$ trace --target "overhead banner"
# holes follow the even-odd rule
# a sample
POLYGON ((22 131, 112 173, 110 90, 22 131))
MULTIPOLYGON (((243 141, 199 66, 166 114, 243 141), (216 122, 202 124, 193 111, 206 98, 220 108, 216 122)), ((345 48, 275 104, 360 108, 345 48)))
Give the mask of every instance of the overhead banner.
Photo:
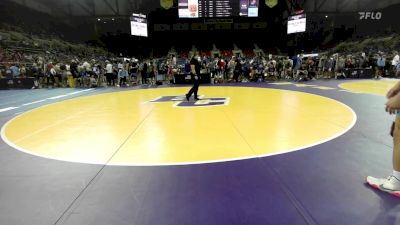
POLYGON ((278 3, 278 0, 265 0, 265 4, 269 7, 271 8, 275 7, 278 3))
POLYGON ((171 8, 173 5, 173 0, 160 0, 160 4, 162 8, 167 9, 171 8))

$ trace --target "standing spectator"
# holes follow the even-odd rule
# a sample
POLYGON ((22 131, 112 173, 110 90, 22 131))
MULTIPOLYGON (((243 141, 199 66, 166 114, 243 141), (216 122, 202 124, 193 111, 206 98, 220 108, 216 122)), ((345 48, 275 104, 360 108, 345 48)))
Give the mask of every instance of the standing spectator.
POLYGON ((277 59, 277 67, 276 65, 277 71, 277 76, 281 78, 283 77, 284 79, 283 70, 283 58, 279 57, 277 59))
POLYGON ((59 87, 60 85, 61 79, 62 81, 61 75, 62 75, 60 67, 60 63, 57 63, 54 67, 54 68, 56 72, 55 77, 55 86, 59 87))
POLYGON ((324 70, 324 78, 326 79, 330 79, 331 77, 332 70, 334 62, 333 58, 331 57, 325 61, 324 70))
POLYGON ((239 82, 241 74, 242 74, 242 65, 239 59, 234 56, 235 58, 235 64, 234 68, 233 79, 235 82, 239 82))
POLYGON ((298 70, 299 70, 302 64, 302 60, 300 55, 297 55, 293 57, 293 75, 296 80, 298 75, 298 70))
POLYGON ((33 64, 31 68, 31 73, 33 78, 34 76, 34 87, 33 85, 32 89, 36 89, 39 88, 39 69, 36 63, 33 63, 33 64))
POLYGON ((123 68, 119 70, 118 75, 120 81, 118 86, 121 87, 124 85, 125 87, 126 85, 126 83, 128 75, 128 71, 124 68, 123 68))
POLYGON ((78 70, 78 65, 76 61, 74 60, 72 60, 70 66, 70 71, 73 77, 73 79, 77 79, 79 77, 78 70))
POLYGON ((380 53, 378 58, 377 63, 378 68, 377 73, 375 77, 377 79, 383 78, 382 77, 384 73, 384 70, 386 62, 386 60, 383 54, 384 53, 380 53))
POLYGON ((134 82, 137 84, 138 84, 138 64, 136 60, 137 59, 132 59, 131 63, 129 67, 129 76, 131 80, 131 83, 134 82))
POLYGON ((345 78, 345 76, 343 72, 345 65, 345 60, 343 56, 340 56, 337 61, 336 65, 335 66, 335 78, 341 77, 339 78, 345 78))
POLYGON ((118 67, 118 63, 115 61, 113 65, 112 81, 112 85, 115 86, 118 84, 118 74, 119 70, 118 67))
POLYGON ((399 62, 396 66, 396 71, 395 76, 397 79, 400 75, 400 64, 399 62))
POLYGON ((229 82, 233 80, 233 74, 236 63, 236 57, 234 56, 233 55, 231 59, 228 63, 227 68, 228 83, 229 82))
POLYGON ((61 64, 60 66, 61 78, 61 85, 62 87, 66 87, 67 85, 67 72, 68 74, 67 68, 65 64, 61 64))
POLYGON ((400 57, 396 51, 394 52, 393 53, 394 56, 391 64, 392 69, 391 67, 391 71, 393 71, 397 78, 397 66, 400 62, 400 57))
POLYGON ((85 87, 89 87, 90 85, 90 78, 93 73, 92 71, 92 67, 91 64, 86 61, 82 64, 82 65, 84 72, 84 76, 82 77, 83 79, 83 84, 85 87))
POLYGON ((267 62, 265 66, 266 72, 266 77, 270 77, 271 76, 276 79, 278 79, 278 74, 276 72, 276 67, 277 63, 276 62, 273 58, 271 54, 269 56, 269 60, 267 62))
MULTIPOLYGON (((171 84, 175 83, 174 78, 174 61, 169 60, 168 63, 167 79, 170 82, 168 83, 173 83, 171 84)), ((176 66, 176 63, 175 64, 176 66)))
POLYGON ((117 65, 118 71, 124 68, 124 67, 123 63, 120 62, 119 61, 117 65))
POLYGON ((217 73, 219 74, 219 78, 222 82, 225 78, 225 72, 226 64, 227 64, 225 60, 222 58, 220 58, 217 63, 217 67, 218 65, 217 70, 218 72, 217 73))
POLYGON ((360 68, 367 68, 369 65, 368 66, 369 62, 368 64, 369 59, 366 57, 366 53, 362 52, 361 55, 360 64, 360 68))
POLYGON ((50 86, 50 82, 51 80, 52 88, 55 84, 55 79, 56 71, 53 64, 51 62, 47 65, 47 69, 46 76, 47 80, 46 85, 47 83, 47 88, 51 87, 50 86))
POLYGON ((142 75, 142 84, 147 84, 147 76, 148 66, 147 62, 144 61, 143 63, 141 75, 142 75))
POLYGON ((92 71, 93 69, 93 78, 95 78, 97 82, 96 84, 99 86, 103 84, 103 80, 104 78, 102 68, 100 64, 98 63, 94 65, 92 71))
MULTIPOLYGON (((113 81, 113 65, 109 62, 111 61, 106 60, 106 64, 107 62, 106 66, 105 71, 106 69, 106 74, 107 86, 111 86, 111 82, 113 81)), ((115 85, 115 83, 112 84, 115 85)))
POLYGON ((148 69, 149 67, 149 73, 150 85, 155 85, 156 70, 156 66, 154 61, 152 61, 154 60, 150 61, 149 65, 148 69))
POLYGON ((322 55, 320 59, 319 58, 318 69, 318 74, 317 78, 318 77, 323 74, 324 70, 325 61, 327 60, 327 56, 326 55, 322 55))
POLYGON ((242 68, 243 72, 242 70, 243 77, 242 82, 248 82, 250 78, 250 69, 248 63, 249 62, 243 61, 243 66, 242 68))
POLYGON ((142 77, 143 63, 142 63, 138 61, 137 64, 137 68, 138 66, 137 71, 137 84, 142 84, 142 77))

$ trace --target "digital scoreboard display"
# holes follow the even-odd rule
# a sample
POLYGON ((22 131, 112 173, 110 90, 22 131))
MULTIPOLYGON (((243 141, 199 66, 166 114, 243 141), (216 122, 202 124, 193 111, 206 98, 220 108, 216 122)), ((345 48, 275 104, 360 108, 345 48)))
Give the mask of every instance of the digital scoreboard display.
POLYGON ((290 34, 294 33, 305 32, 306 30, 306 16, 305 14, 301 14, 301 15, 292 16, 288 18, 288 26, 287 33, 290 34))
POLYGON ((135 36, 139 36, 148 37, 148 30, 147 19, 146 15, 139 14, 135 14, 134 12, 130 18, 131 31, 131 35, 135 36))
POLYGON ((227 17, 234 17, 238 16, 249 17, 258 17, 259 0, 179 0, 178 5, 178 12, 180 18, 202 18, 206 17, 210 18, 227 17))

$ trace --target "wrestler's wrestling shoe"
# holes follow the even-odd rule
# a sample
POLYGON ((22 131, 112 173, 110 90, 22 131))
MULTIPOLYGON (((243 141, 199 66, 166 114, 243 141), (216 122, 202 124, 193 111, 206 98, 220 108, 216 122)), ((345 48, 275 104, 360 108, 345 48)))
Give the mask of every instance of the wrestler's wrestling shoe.
POLYGON ((397 197, 400 197, 400 180, 393 176, 389 176, 386 178, 376 178, 369 176, 366 177, 366 182, 372 187, 379 190, 390 193, 391 194, 397 197))

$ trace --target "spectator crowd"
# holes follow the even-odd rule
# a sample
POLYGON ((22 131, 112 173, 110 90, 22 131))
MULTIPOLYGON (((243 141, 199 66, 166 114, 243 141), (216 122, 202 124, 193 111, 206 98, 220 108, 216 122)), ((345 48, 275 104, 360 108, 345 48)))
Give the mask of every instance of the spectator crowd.
POLYGON ((365 52, 347 53, 337 53, 299 54, 294 56, 276 55, 248 51, 238 54, 226 49, 222 54, 213 54, 209 51, 205 52, 193 51, 189 53, 185 52, 178 54, 174 50, 163 57, 142 59, 118 57, 108 54, 78 54, 60 50, 56 51, 33 50, 26 48, 0 48, 0 78, 17 78, 34 77, 33 88, 50 87, 70 87, 125 86, 145 84, 153 85, 161 83, 175 83, 175 75, 191 73, 189 62, 192 55, 200 62, 202 73, 210 75, 212 83, 239 82, 262 82, 270 80, 283 80, 305 81, 317 79, 329 79, 352 78, 352 70, 363 69, 376 78, 387 77, 398 77, 400 73, 400 61, 398 51, 385 52, 377 50, 365 52))

